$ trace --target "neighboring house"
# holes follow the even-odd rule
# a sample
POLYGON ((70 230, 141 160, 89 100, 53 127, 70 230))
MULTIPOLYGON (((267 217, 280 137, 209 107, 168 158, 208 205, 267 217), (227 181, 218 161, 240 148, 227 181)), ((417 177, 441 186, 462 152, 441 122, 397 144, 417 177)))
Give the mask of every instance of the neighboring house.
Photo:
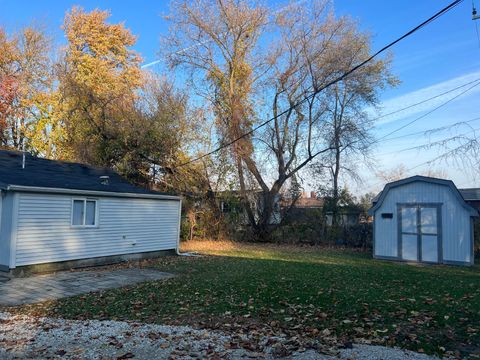
POLYGON ((473 218, 479 215, 478 211, 466 202, 460 191, 456 187, 452 181, 421 176, 415 176, 387 184, 379 196, 375 199, 369 213, 374 216, 374 258, 410 261, 465 265, 473 265, 474 259, 473 218))
POLYGON ((459 189, 460 192, 465 201, 470 205, 475 208, 480 212, 480 188, 468 188, 464 189, 459 189))
POLYGON ((323 199, 317 197, 315 192, 311 191, 310 193, 306 192, 302 192, 299 198, 295 200, 294 204, 292 206, 292 200, 287 198, 283 198, 281 202, 282 212, 286 216, 288 221, 291 222, 302 223, 306 224, 314 222, 318 222, 318 218, 322 216, 322 210, 324 203, 323 199))
POLYGON ((318 198, 315 192, 311 191, 309 195, 307 192, 302 192, 300 197, 297 200, 293 206, 297 209, 320 209, 322 208, 324 204, 324 200, 320 198, 318 198))
MULTIPOLYGON (((353 209, 347 206, 345 207, 340 207, 338 215, 338 224, 344 226, 349 226, 356 225, 362 222, 369 222, 363 217, 362 219, 362 211, 358 209, 353 209)), ((331 227, 333 223, 333 212, 330 211, 325 213, 326 224, 331 227)))
POLYGON ((21 152, 0 151, 0 269, 5 271, 28 265, 64 262, 64 266, 73 267, 83 264, 92 264, 158 255, 161 251, 178 249, 181 202, 179 197, 151 191, 132 185, 112 171, 92 167, 81 164, 49 160, 26 155, 24 159, 21 152))
MULTIPOLYGON (((314 191, 309 192, 302 192, 299 198, 295 201, 294 205, 290 208, 290 202, 286 201, 282 201, 282 207, 284 210, 288 209, 288 219, 297 222, 310 222, 315 221, 315 217, 324 216, 325 224, 328 226, 332 226, 333 220, 333 211, 325 211, 324 207, 326 202, 325 198, 319 198, 314 191)), ((356 225, 363 222, 367 222, 361 211, 358 207, 350 205, 344 205, 340 204, 337 216, 339 225, 346 226, 356 225)))

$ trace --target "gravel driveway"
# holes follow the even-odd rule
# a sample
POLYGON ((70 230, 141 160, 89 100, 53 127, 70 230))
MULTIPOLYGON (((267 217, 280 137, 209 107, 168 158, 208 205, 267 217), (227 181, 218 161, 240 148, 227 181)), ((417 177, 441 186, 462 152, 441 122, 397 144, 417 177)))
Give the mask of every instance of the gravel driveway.
MULTIPOLYGON (((48 318, 35 318, 24 316, 13 316, 7 313, 0 313, 0 359, 16 359, 20 358, 37 359, 51 358, 76 359, 188 359, 215 358, 219 359, 272 358, 276 355, 274 346, 268 346, 272 339, 265 339, 264 352, 260 353, 244 349, 232 348, 233 337, 222 333, 203 330, 197 330, 187 327, 153 325, 116 321, 78 321, 48 318)), ((328 359, 367 359, 371 360, 390 359, 395 360, 406 359, 425 360, 434 358, 422 354, 377 346, 356 345, 351 349, 342 349, 337 355, 325 356, 311 350, 291 355, 287 359, 305 360, 328 359)))

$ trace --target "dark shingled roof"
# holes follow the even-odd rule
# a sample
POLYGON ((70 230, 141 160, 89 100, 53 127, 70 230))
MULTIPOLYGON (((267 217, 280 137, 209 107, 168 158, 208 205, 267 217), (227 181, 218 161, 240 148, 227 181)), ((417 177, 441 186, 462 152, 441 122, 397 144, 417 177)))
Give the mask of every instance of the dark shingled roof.
POLYGON ((480 188, 466 188, 464 189, 459 189, 460 192, 463 198, 466 200, 480 201, 480 188))
POLYGON ((26 153, 25 169, 22 169, 22 152, 0 150, 0 188, 5 188, 9 185, 14 185, 35 187, 54 188, 94 191, 101 191, 117 193, 126 193, 143 194, 162 195, 162 193, 152 191, 133 185, 112 170, 92 167, 83 164, 52 160, 35 157, 26 153), (109 184, 105 185, 101 184, 100 176, 109 176, 109 184))

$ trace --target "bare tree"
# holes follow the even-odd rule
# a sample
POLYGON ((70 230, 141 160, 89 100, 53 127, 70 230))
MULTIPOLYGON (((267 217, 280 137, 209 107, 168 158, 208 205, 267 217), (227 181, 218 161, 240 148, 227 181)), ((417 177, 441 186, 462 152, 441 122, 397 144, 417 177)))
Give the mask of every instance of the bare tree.
POLYGON ((320 94, 320 89, 350 68, 354 59, 345 59, 339 55, 350 39, 358 34, 352 21, 346 18, 336 19, 325 1, 314 1, 309 7, 297 2, 275 13, 273 18, 268 18, 269 9, 253 1, 229 0, 206 1, 198 0, 191 2, 179 0, 172 4, 172 14, 169 18, 172 24, 169 36, 164 39, 164 50, 169 54, 170 64, 174 67, 180 66, 191 71, 190 83, 207 101, 212 111, 212 120, 215 124, 221 143, 233 143, 229 148, 229 155, 235 166, 240 190, 249 221, 257 239, 267 239, 271 230, 271 221, 281 190, 289 179, 307 166, 314 159, 330 150, 331 145, 322 132, 321 121, 326 110, 324 96, 320 94), (254 211, 248 195, 257 190, 261 193, 260 208, 254 211), (275 119, 253 133, 250 131, 267 117, 275 119))
MULTIPOLYGON (((325 90, 321 96, 324 108, 321 129, 323 135, 332 148, 313 164, 313 176, 321 180, 327 177, 326 195, 331 198, 332 210, 332 226, 337 224, 338 205, 341 175, 359 181, 361 179, 357 170, 359 162, 370 164, 370 150, 374 142, 372 133, 373 123, 364 109, 377 106, 379 101, 378 95, 379 91, 387 86, 394 86, 399 81, 389 72, 390 58, 384 60, 378 60, 370 62, 333 86, 325 90)), ((370 52, 370 36, 358 32, 354 24, 349 24, 350 28, 345 33, 338 46, 338 53, 344 60, 345 71, 369 56, 370 52)), ((325 182, 320 183, 323 187, 325 182)))

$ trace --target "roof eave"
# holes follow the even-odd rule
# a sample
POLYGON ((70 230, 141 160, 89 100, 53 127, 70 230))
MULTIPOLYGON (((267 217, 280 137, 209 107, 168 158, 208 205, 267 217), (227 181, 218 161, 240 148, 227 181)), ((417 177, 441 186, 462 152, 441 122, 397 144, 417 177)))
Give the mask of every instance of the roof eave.
POLYGON ((478 211, 468 204, 463 197, 458 189, 455 185, 451 180, 439 179, 416 175, 411 177, 388 183, 387 183, 382 191, 380 196, 375 204, 368 210, 368 214, 373 216, 375 212, 382 204, 386 196, 390 189, 395 187, 417 181, 422 181, 424 182, 437 184, 450 187, 454 192, 459 200, 461 201, 463 206, 469 211, 471 217, 475 217, 479 216, 478 211))
POLYGON ((179 201, 182 199, 180 197, 172 195, 156 194, 146 194, 138 193, 120 192, 104 191, 88 190, 74 189, 60 188, 38 187, 31 186, 13 185, 8 185, 5 190, 11 191, 26 192, 44 193, 67 194, 72 195, 95 196, 113 197, 136 198, 148 199, 165 200, 175 200, 179 201))

